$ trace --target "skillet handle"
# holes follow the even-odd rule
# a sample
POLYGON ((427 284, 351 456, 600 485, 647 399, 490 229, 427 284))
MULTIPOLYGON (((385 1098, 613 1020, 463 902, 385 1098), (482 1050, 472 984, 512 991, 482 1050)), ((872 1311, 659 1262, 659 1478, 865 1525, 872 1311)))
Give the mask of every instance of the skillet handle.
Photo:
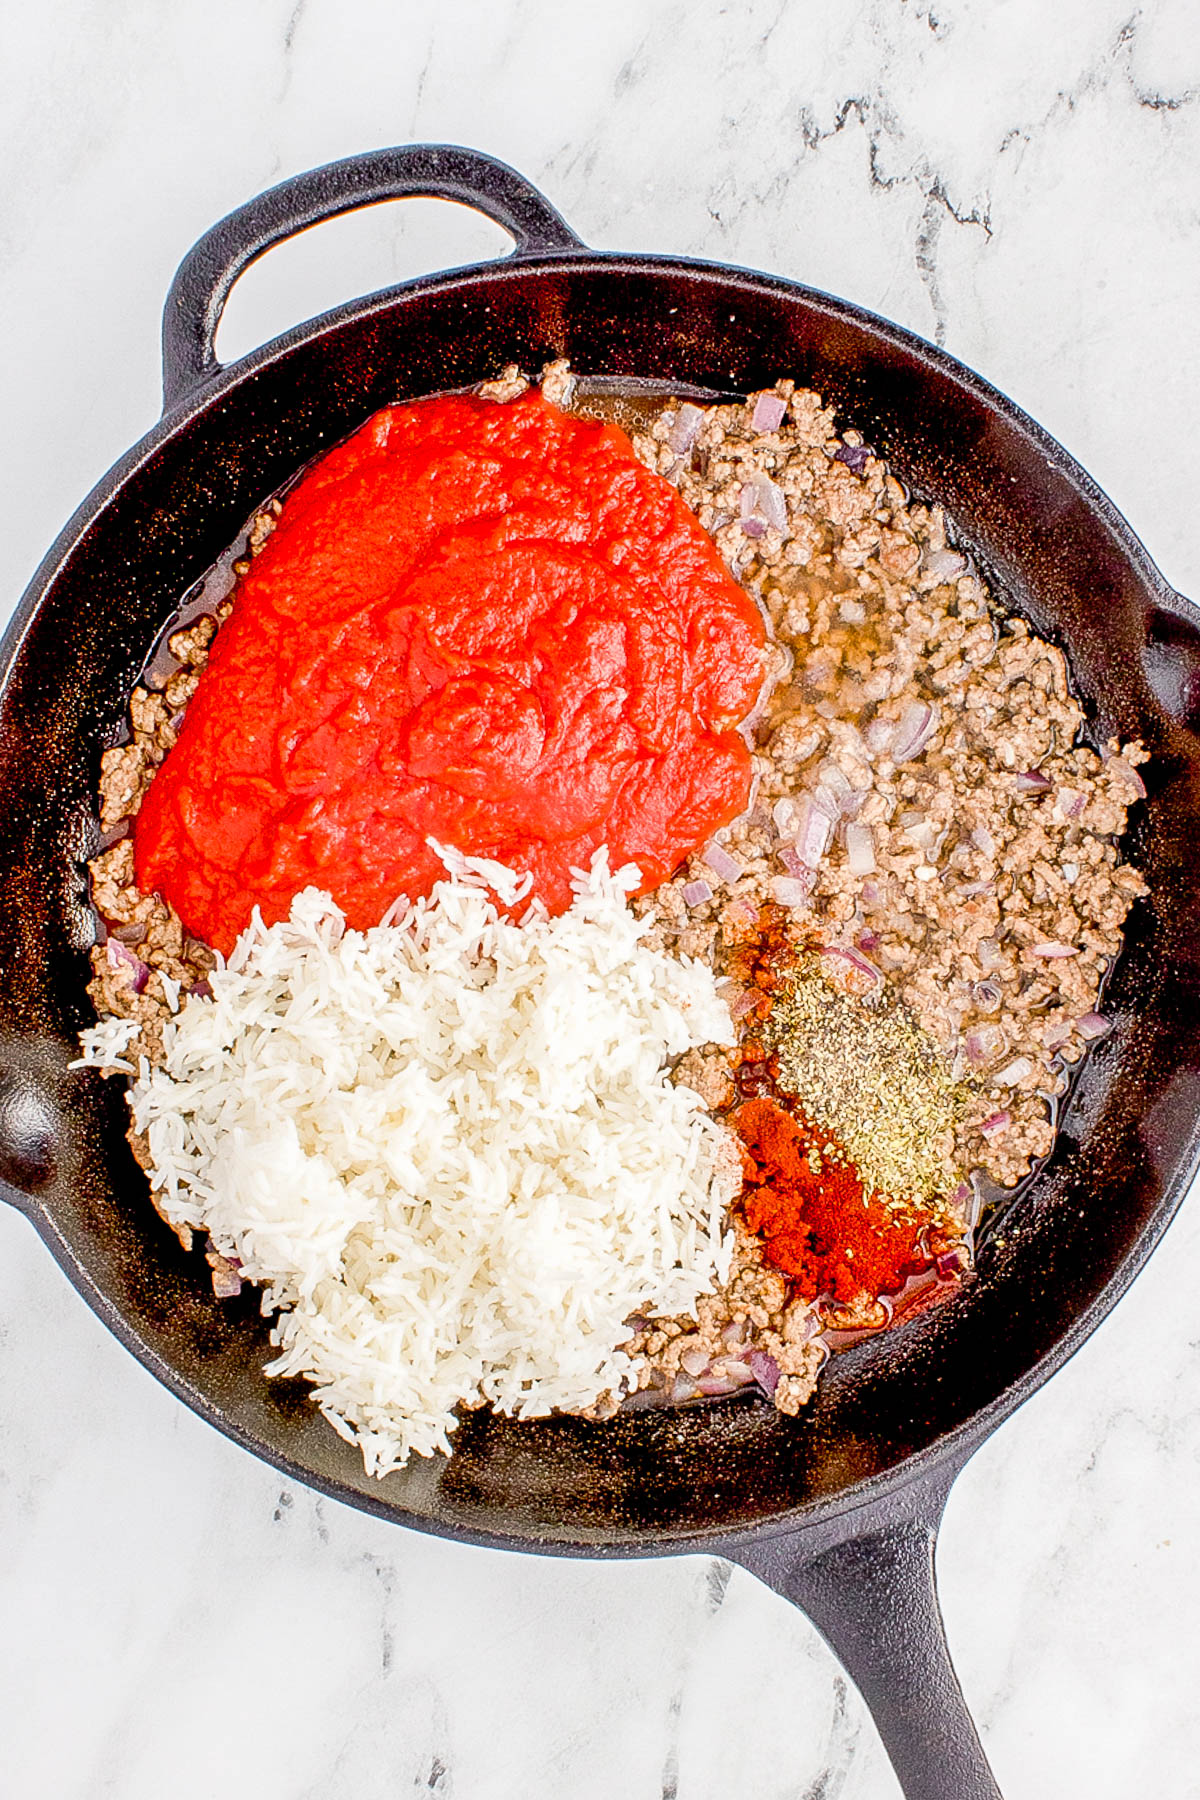
POLYGON ((241 272, 269 248, 308 227, 357 208, 403 197, 433 197, 454 201, 481 212, 514 236, 516 256, 574 252, 586 247, 536 187, 509 166, 480 152, 452 145, 403 145, 339 160, 286 180, 225 216, 194 245, 179 267, 165 304, 163 323, 164 413, 180 403, 199 385, 221 371, 214 352, 215 335, 228 294, 241 272))
POLYGON ((907 1800, 1002 1800, 952 1666, 937 1597, 934 1555, 937 1531, 956 1467, 835 1524, 814 1544, 811 1531, 736 1545, 724 1552, 806 1613, 829 1643, 867 1702, 907 1800))

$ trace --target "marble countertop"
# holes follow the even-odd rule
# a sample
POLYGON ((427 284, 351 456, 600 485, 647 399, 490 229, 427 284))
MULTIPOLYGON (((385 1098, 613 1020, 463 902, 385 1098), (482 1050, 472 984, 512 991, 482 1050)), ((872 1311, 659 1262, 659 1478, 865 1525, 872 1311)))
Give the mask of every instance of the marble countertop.
MULTIPOLYGON (((0 619, 75 504, 157 415, 159 308, 178 258, 219 214, 286 174, 361 149, 414 139, 474 143, 523 169, 594 246, 683 252, 766 268, 845 295, 940 342, 1032 411, 1106 487, 1176 587, 1200 597, 1195 501, 1200 374, 1194 334, 1200 266, 1200 45, 1192 0, 1005 0, 609 0, 601 7, 532 0, 258 0, 257 5, 8 0, 0 205, 0 300, 5 334, 0 619)), ((476 1551, 404 1533, 283 1481, 180 1407, 104 1332, 18 1216, 0 1216, 0 1788, 16 1800, 379 1800, 407 1794, 489 1800, 888 1800, 899 1791, 863 1704, 809 1624, 746 1575, 699 1558, 605 1566, 476 1551)), ((1197 1797, 1200 1417, 1200 1195, 1193 1192, 1147 1272, 1071 1364, 977 1453, 952 1495, 938 1558, 943 1603, 958 1670, 1008 1800, 1124 1800, 1132 1791, 1197 1797)), ((220 338, 225 359, 347 296, 505 247, 494 226, 437 202, 411 202, 331 224, 270 255, 239 284, 220 338)))

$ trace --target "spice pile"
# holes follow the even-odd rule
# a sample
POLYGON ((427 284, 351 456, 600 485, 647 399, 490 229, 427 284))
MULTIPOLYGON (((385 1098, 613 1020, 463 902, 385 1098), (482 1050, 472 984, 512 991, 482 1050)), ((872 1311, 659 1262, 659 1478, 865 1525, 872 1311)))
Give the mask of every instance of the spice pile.
POLYGON ((802 1297, 814 1301, 827 1297, 846 1308, 896 1289, 929 1260, 919 1243, 924 1223, 919 1215, 906 1217, 866 1190, 860 1173, 834 1139, 770 1099, 748 1100, 735 1114, 736 1127, 752 1161, 741 1203, 748 1226, 762 1237, 769 1260, 791 1278, 802 1297))
POLYGON ((799 1097, 853 1158, 869 1190, 931 1202, 953 1190, 961 1176, 954 1160, 955 1127, 970 1091, 954 1078, 951 1064, 913 1014, 887 987, 867 997, 840 990, 821 972, 821 957, 807 954, 786 981, 763 1030, 764 1041, 774 1053, 780 1087, 799 1097))

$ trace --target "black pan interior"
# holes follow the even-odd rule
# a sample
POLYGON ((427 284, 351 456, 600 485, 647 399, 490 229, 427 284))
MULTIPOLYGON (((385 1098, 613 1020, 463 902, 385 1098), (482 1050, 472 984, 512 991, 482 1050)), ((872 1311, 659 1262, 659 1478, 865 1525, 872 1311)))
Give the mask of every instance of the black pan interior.
POLYGON ((187 1401, 257 1453, 351 1502, 439 1532, 562 1550, 638 1552, 840 1508, 1008 1410, 1114 1298, 1168 1218, 1191 1166, 1200 1083, 1200 632, 1109 505, 1061 452, 1009 406, 938 353, 855 310, 778 281, 654 259, 585 257, 500 266, 428 282, 331 314, 220 378, 128 458, 71 524, 34 585, 42 604, 13 628, 20 641, 0 705, 0 1175, 37 1192, 36 1222, 78 1286, 128 1345, 187 1401), (382 404, 479 381, 510 360, 532 367, 564 354, 582 371, 748 391, 786 374, 818 387, 918 491, 945 504, 965 540, 1039 630, 1066 646, 1079 693, 1100 735, 1141 736, 1154 754, 1133 847, 1153 891, 1137 908, 1105 1005, 1119 1024, 1093 1054, 1065 1110, 1055 1155, 1014 1207, 982 1231, 977 1274, 955 1300, 833 1360, 814 1407, 793 1421, 746 1397, 671 1413, 636 1413, 599 1426, 570 1420, 517 1424, 476 1414, 463 1424, 456 1454, 368 1482, 357 1455, 317 1418, 302 1386, 264 1381, 265 1329, 250 1294, 230 1306, 213 1300, 202 1258, 187 1258, 153 1213, 124 1139, 123 1097, 95 1076, 66 1073, 75 1030, 91 1017, 84 990, 91 928, 83 863, 95 848, 97 758, 121 719, 130 687, 165 619, 264 497, 382 404))

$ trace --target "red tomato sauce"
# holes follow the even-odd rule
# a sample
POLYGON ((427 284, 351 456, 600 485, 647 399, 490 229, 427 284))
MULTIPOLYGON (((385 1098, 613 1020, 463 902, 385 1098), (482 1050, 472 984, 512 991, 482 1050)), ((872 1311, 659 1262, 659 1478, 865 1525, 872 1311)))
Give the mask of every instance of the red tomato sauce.
POLYGON ((667 481, 643 467, 619 428, 565 415, 533 392, 505 405, 458 397, 388 407, 312 468, 287 498, 275 530, 243 579, 178 735, 135 820, 137 883, 165 896, 193 934, 228 953, 256 903, 268 924, 287 916, 294 893, 311 884, 330 891, 355 928, 375 924, 397 895, 422 896, 444 872, 427 838, 531 872, 535 890, 554 912, 570 904, 570 871, 607 843, 613 868, 632 860, 650 889, 748 802, 751 757, 736 724, 751 709, 761 680, 764 628, 756 606, 728 574, 714 545, 667 481))

